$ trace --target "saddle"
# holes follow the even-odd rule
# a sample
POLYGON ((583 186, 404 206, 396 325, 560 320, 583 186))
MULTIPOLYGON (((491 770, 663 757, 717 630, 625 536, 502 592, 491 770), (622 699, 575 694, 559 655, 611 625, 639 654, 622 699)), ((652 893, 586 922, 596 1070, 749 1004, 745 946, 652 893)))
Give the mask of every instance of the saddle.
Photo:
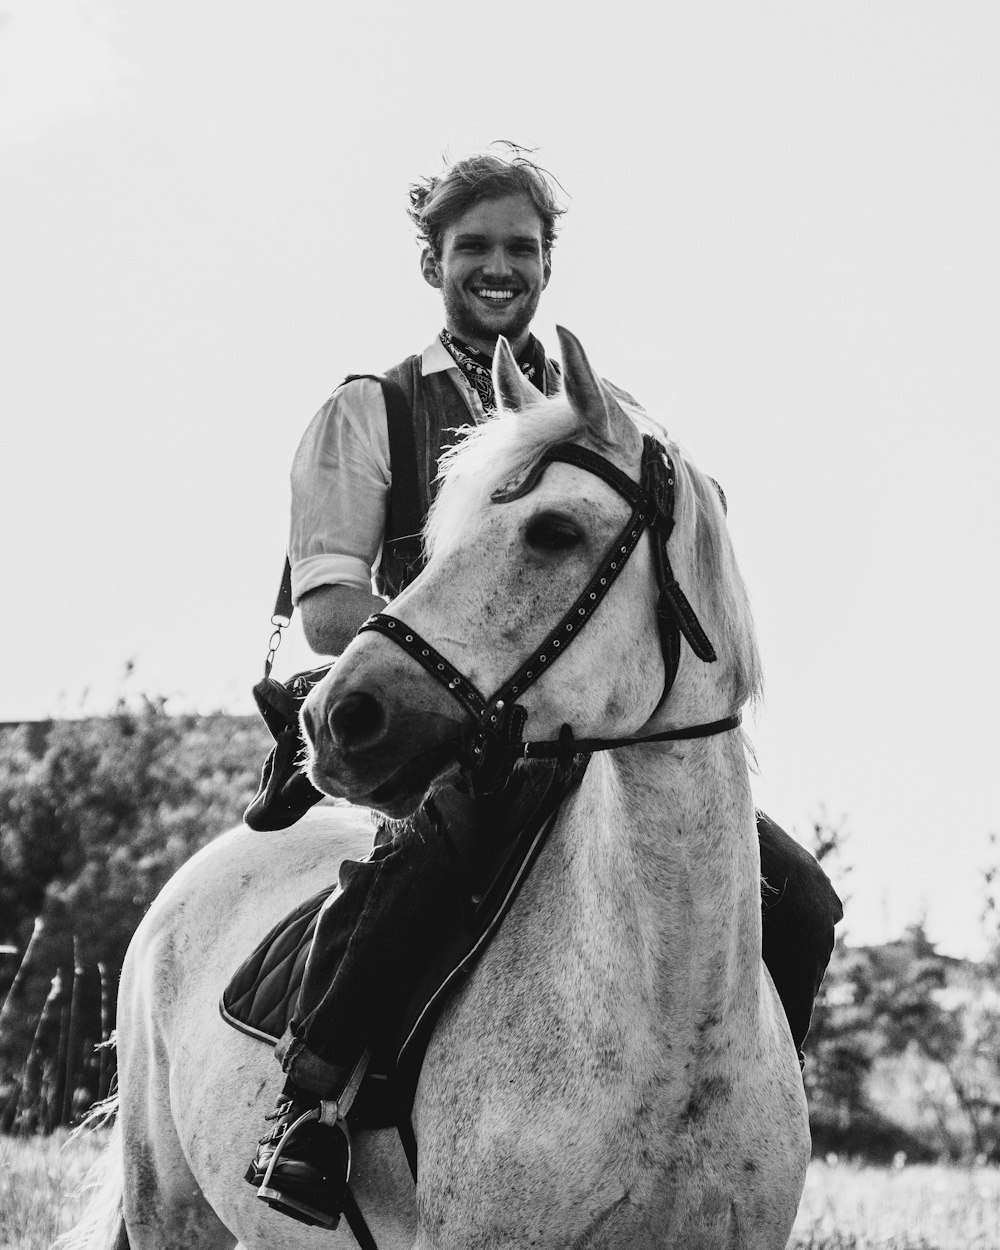
MULTIPOLYGON (((348 1118, 352 1128, 397 1128, 416 1176, 416 1145, 409 1119, 424 1055, 437 1019, 450 994, 460 987, 498 930, 543 847, 558 808, 583 777, 590 756, 580 756, 565 768, 546 769, 543 775, 526 782, 526 795, 518 806, 517 833, 496 852, 480 879, 488 885, 463 899, 462 919, 437 958, 413 988, 402 1026, 396 1036, 379 1040, 348 1118)), ((319 911, 336 887, 332 885, 303 902, 268 933, 232 977, 221 997, 220 1012, 229 1025, 273 1047, 284 1033, 298 1001, 305 964, 319 911)))

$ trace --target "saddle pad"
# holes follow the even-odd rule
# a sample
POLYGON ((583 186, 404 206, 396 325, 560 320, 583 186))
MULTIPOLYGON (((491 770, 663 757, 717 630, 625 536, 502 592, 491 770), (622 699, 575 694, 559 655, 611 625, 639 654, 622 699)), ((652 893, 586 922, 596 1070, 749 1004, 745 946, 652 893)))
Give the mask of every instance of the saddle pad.
POLYGON ((275 1044, 283 1034, 297 1002, 306 960, 319 911, 336 886, 331 885, 304 902, 272 928, 231 979, 222 996, 220 1007, 223 1018, 235 1028, 264 1042, 275 1044))

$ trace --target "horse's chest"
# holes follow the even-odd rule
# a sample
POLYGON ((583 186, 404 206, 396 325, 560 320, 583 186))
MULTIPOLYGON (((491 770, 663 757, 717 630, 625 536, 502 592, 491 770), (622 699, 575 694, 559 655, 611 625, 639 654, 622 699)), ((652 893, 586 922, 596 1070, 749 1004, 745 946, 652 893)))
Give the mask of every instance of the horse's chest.
MULTIPOLYGON (((418 1102, 422 1216, 462 1231, 461 1245, 572 1245, 612 1219, 619 1224, 626 1209, 636 1216, 631 1193, 641 1175, 643 1189, 652 1191, 659 1164, 657 1140, 663 1128, 637 1096, 622 1024, 602 1014, 583 1025, 576 1016, 555 1016, 551 999, 535 997, 529 1005, 515 992, 487 1029, 479 1020, 447 1019, 429 1054, 418 1102), (475 1236, 469 1237, 468 1221, 473 1221, 475 1236)), ((642 1245, 642 1241, 613 1239, 608 1244, 642 1245)))
POLYGON ((739 1082, 719 1076, 689 1081, 685 1054, 656 1051, 661 1041, 626 1014, 603 1010, 558 1013, 559 995, 531 992, 523 976, 497 989, 492 1017, 455 1010, 447 1014, 429 1053, 418 1101, 418 1135, 421 1142, 421 1217, 463 1245, 632 1246, 675 1244, 712 1250, 772 1246, 767 1234, 778 1212, 798 1201, 795 1160, 782 1159, 767 1146, 769 1114, 739 1082))

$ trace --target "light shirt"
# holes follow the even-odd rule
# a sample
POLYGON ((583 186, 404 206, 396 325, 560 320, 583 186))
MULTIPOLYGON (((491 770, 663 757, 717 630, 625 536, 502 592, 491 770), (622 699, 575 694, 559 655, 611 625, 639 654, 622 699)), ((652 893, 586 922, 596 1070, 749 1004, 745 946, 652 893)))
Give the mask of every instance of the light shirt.
MULTIPOLYGON (((383 393, 379 381, 364 377, 338 388, 311 421, 295 454, 291 472, 292 505, 289 545, 293 602, 297 604, 304 593, 319 586, 338 584, 371 591, 373 569, 379 564, 391 475, 387 419, 383 393)), ((438 337, 421 354, 421 376, 449 371, 469 410, 470 422, 478 423, 486 418, 478 395, 438 337)))

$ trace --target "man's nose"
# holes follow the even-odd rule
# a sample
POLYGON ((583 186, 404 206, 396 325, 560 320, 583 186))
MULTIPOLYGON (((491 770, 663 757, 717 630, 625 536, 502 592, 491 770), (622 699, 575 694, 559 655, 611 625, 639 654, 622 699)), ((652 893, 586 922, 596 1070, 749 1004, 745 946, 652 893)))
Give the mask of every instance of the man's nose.
POLYGON ((496 245, 489 253, 483 265, 484 273, 493 276, 503 276, 511 273, 512 269, 508 255, 503 245, 496 245))

